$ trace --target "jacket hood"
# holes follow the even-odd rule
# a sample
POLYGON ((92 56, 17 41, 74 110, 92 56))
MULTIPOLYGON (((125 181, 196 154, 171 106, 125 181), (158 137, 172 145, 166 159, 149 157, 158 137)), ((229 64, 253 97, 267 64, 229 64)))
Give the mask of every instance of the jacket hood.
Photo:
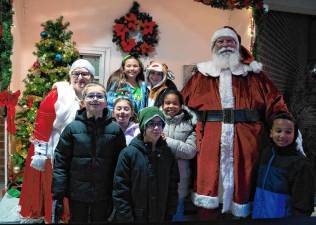
MULTIPOLYGON (((143 135, 141 134, 139 134, 131 141, 129 145, 134 147, 138 150, 142 152, 143 154, 147 154, 147 155, 151 153, 152 145, 151 143, 145 143, 143 140, 143 135)), ((159 145, 160 146, 166 145, 166 142, 161 138, 160 138, 157 143, 157 151, 160 151, 159 145)))
MULTIPOLYGON (((83 122, 86 123, 86 121, 94 121, 94 119, 93 118, 89 118, 88 120, 87 115, 86 108, 84 108, 79 110, 78 110, 76 115, 75 120, 78 120, 83 122)), ((102 118, 95 119, 97 120, 95 121, 101 121, 99 122, 104 121, 111 122, 112 120, 111 112, 106 108, 103 110, 103 114, 102 118)))
POLYGON ((175 121, 177 122, 184 119, 187 120, 189 120, 190 119, 192 124, 195 125, 197 124, 197 117, 196 113, 187 107, 188 106, 182 105, 182 111, 181 113, 177 115, 172 118, 170 116, 166 115, 161 105, 160 109, 163 113, 165 117, 167 124, 168 122, 169 121, 175 121), (186 114, 191 118, 188 119, 184 117, 186 117, 185 113, 186 114))
POLYGON ((130 132, 131 131, 135 131, 133 130, 139 129, 139 124, 138 123, 130 122, 130 124, 127 128, 125 132, 126 133, 130 132))
POLYGON ((147 73, 146 71, 145 80, 147 87, 149 90, 160 87, 161 86, 166 83, 167 79, 167 74, 165 73, 163 73, 163 77, 161 81, 159 82, 154 86, 152 86, 149 80, 149 75, 152 70, 149 70, 147 73))

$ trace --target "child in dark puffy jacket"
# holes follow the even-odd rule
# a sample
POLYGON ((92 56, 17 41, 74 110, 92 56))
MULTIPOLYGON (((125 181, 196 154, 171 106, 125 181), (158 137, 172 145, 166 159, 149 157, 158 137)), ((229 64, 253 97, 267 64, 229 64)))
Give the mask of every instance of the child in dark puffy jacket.
POLYGON ((165 125, 165 121, 163 113, 156 107, 148 107, 141 110, 139 114, 139 125, 141 132, 138 136, 134 138, 131 142, 120 154, 115 172, 113 190, 113 196, 114 206, 116 211, 115 220, 119 222, 140 222, 144 223, 157 222, 162 222, 166 220, 171 220, 172 215, 176 212, 178 194, 177 189, 178 187, 179 175, 177 162, 166 142, 162 137, 162 132, 165 125))
MULTIPOLYGON (((113 122, 111 115, 106 107, 107 103, 106 98, 105 88, 101 85, 97 83, 90 83, 83 89, 83 100, 84 108, 78 111, 74 121, 67 126, 62 133, 55 152, 53 172, 53 177, 52 190, 54 202, 54 210, 53 217, 58 216, 62 210, 59 203, 65 196, 69 198, 70 216, 70 223, 106 222, 112 211, 112 200, 113 176, 119 154, 122 149, 126 146, 124 134, 117 123, 113 122)), ((53 218, 54 223, 59 221, 53 218)))
POLYGON ((257 184, 253 206, 252 218, 279 218, 293 216, 310 216, 313 211, 313 203, 314 191, 313 172, 312 167, 306 158, 297 149, 297 145, 295 141, 298 134, 298 130, 293 117, 287 113, 280 113, 273 116, 271 124, 270 136, 272 144, 264 150, 260 159, 257 184))

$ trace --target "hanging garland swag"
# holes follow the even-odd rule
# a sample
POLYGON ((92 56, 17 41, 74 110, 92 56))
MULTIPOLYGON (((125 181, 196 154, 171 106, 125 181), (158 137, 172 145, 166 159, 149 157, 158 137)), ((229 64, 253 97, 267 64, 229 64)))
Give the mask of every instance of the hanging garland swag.
POLYGON ((158 26, 156 22, 152 20, 152 18, 149 14, 145 13, 139 12, 139 4, 136 2, 134 2, 132 7, 126 15, 116 19, 113 28, 113 38, 112 40, 123 52, 134 55, 139 55, 148 56, 148 54, 154 51, 156 46, 158 42, 158 26))

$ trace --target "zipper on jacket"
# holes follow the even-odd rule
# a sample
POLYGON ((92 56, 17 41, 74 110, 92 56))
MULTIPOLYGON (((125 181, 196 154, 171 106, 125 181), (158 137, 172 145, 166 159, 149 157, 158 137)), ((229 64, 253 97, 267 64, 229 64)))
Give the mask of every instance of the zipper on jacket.
POLYGON ((265 187, 266 182, 269 171, 271 167, 271 165, 275 157, 275 151, 273 147, 272 150, 272 155, 268 163, 266 171, 263 182, 262 188, 264 189, 265 187))

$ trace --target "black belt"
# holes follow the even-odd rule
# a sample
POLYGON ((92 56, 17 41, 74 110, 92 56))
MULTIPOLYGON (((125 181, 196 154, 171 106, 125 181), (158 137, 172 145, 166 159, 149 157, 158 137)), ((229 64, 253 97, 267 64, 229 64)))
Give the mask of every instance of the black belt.
POLYGON ((216 110, 200 111, 199 114, 199 121, 207 122, 220 122, 227 123, 231 124, 239 122, 255 122, 260 120, 260 114, 258 110, 243 109, 239 109, 235 110, 231 108, 226 108, 222 110, 216 110))

